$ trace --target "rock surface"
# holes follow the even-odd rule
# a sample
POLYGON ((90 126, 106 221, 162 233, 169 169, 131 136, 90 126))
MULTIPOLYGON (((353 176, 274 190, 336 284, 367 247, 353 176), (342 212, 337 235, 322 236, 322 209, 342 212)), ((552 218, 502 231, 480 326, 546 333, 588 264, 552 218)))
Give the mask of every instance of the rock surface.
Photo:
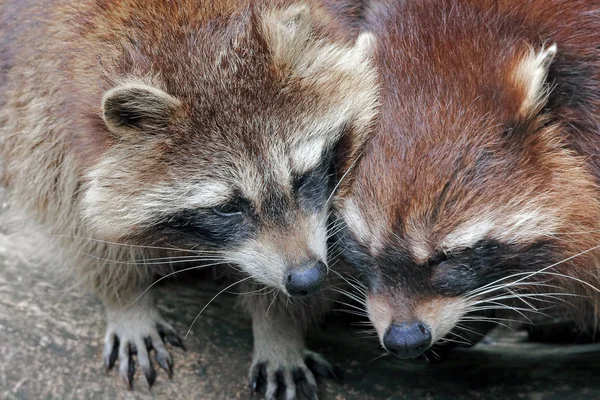
MULTIPOLYGON (((34 265, 25 261, 8 236, 0 234, 0 399, 251 399, 246 383, 251 354, 252 338, 249 320, 234 307, 234 296, 226 293, 217 297, 197 320, 185 342, 188 352, 171 348, 175 363, 175 377, 170 381, 162 370, 151 392, 137 373, 134 391, 127 391, 115 372, 105 374, 102 363, 103 311, 99 302, 93 298, 58 285, 48 264, 34 265)), ((558 346, 521 343, 518 335, 488 340, 470 349, 453 350, 443 362, 401 361, 384 355, 374 337, 361 337, 357 329, 335 315, 318 335, 310 341, 311 348, 321 352, 344 372, 340 381, 321 381, 320 398, 325 400, 442 399, 600 399, 600 365, 598 345, 558 346)), ((171 282, 159 288, 159 306, 165 317, 184 335, 195 316, 220 289, 213 284, 197 280, 191 283, 171 282)))

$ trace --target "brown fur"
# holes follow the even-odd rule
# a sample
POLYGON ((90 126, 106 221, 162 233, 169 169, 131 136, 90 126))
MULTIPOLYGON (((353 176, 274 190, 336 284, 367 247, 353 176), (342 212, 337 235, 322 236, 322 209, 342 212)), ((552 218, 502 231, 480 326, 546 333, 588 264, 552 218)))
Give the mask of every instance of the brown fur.
MULTIPOLYGON (((317 1, 257 0, 234 1, 184 0, 116 1, 94 0, 6 1, 0 7, 0 177, 16 203, 29 213, 62 249, 76 279, 106 302, 110 315, 130 304, 157 276, 177 268, 171 261, 157 265, 150 260, 178 255, 168 234, 152 231, 169 212, 187 208, 184 202, 199 197, 203 202, 213 186, 228 189, 240 184, 258 216, 297 202, 292 193, 292 173, 299 173, 315 151, 337 142, 339 170, 345 172, 368 138, 368 127, 375 112, 376 85, 368 57, 370 44, 368 36, 338 31, 334 17, 317 1), (123 125, 120 106, 142 112, 143 118, 123 125), (204 182, 207 190, 193 191, 204 182)), ((242 263, 242 269, 262 283, 281 287, 288 262, 299 263, 318 257, 325 260, 327 209, 317 213, 286 213, 277 220, 263 219, 256 240, 234 249, 236 255, 219 253, 224 247, 207 245, 209 255, 224 263, 242 263), (285 233, 286 247, 279 245, 285 233)), ((184 255, 203 254, 194 244, 182 249, 184 255)), ((294 312, 277 322, 286 324, 294 312)), ((139 306, 150 307, 150 300, 139 306)))
MULTIPOLYGON (((585 296, 585 302, 569 296, 561 298, 577 306, 572 310, 583 326, 598 325, 600 249, 600 186, 600 6, 598 1, 431 0, 427 1, 374 2, 367 23, 378 34, 377 56, 382 89, 381 123, 359 166, 351 197, 342 209, 348 228, 346 235, 356 242, 346 250, 347 259, 361 267, 378 312, 370 316, 382 337, 388 325, 384 320, 400 323, 421 319, 433 329, 448 324, 451 329, 469 307, 457 296, 453 311, 437 312, 431 308, 449 307, 450 295, 441 303, 438 283, 451 279, 447 266, 458 252, 470 249, 476 253, 478 243, 459 244, 471 235, 482 234, 481 240, 494 240, 512 250, 506 256, 518 256, 534 245, 538 255, 531 258, 545 264, 526 263, 499 276, 546 267, 575 255, 547 271, 564 274, 572 279, 542 273, 528 279, 555 285, 565 292, 585 296), (527 89, 532 80, 522 67, 556 43, 557 55, 549 58, 548 75, 533 99, 527 89), (382 309, 392 310, 390 315, 382 315, 382 309)), ((468 270, 469 264, 451 271, 458 274, 468 270)), ((530 287, 530 294, 542 289, 530 287)))

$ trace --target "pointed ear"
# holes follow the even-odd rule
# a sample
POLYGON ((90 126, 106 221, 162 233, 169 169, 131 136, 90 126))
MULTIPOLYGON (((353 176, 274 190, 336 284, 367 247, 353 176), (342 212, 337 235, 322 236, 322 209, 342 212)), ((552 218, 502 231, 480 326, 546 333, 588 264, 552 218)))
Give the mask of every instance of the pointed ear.
POLYGON ((537 51, 531 49, 520 61, 515 70, 515 81, 523 93, 523 100, 520 109, 520 114, 524 117, 528 117, 537 113, 545 104, 549 90, 546 80, 548 75, 549 68, 557 51, 556 43, 550 46, 537 51))
POLYGON ((321 25, 329 19, 318 9, 311 10, 308 4, 301 3, 284 8, 274 8, 264 11, 261 17, 262 33, 268 44, 276 65, 282 68, 288 68, 302 76, 313 73, 317 70, 333 67, 337 69, 360 69, 360 67, 370 55, 375 46, 374 35, 365 31, 359 35, 354 46, 331 42, 316 32, 314 19, 318 18, 321 25))
POLYGON ((283 8, 274 8, 265 11, 262 16, 262 31, 266 38, 276 63, 293 63, 309 40, 313 32, 313 22, 309 7, 305 4, 298 4, 283 8))
POLYGON ((141 83, 134 82, 120 85, 107 91, 104 95, 102 101, 102 116, 106 125, 111 132, 121 135, 140 131, 155 133, 166 128, 170 119, 176 115, 177 111, 181 106, 181 102, 177 99, 158 88, 141 83))

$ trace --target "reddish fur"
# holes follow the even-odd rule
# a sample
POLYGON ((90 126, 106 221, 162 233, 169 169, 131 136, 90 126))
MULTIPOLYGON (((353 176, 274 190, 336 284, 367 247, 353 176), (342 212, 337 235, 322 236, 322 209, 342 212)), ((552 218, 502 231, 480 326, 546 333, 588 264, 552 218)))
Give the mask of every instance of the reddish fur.
MULTIPOLYGON (((411 252, 414 242, 419 242, 430 255, 439 250, 440 240, 459 226, 485 214, 486 207, 499 208, 509 203, 534 201, 544 215, 557 214, 559 223, 549 244, 561 260, 600 244, 600 68, 600 1, 542 0, 525 1, 511 0, 429 0, 425 1, 374 2, 367 23, 378 35, 378 59, 382 92, 381 119, 377 135, 368 148, 357 172, 353 193, 369 227, 379 233, 362 245, 375 249, 386 248, 409 252, 416 265, 428 261, 411 252), (524 100, 523 88, 514 81, 513 72, 531 46, 537 51, 554 43, 559 49, 548 73, 552 91, 544 109, 532 117, 519 116, 518 110, 524 100), (542 193, 549 193, 545 199, 535 197, 542 193), (503 137, 503 128, 513 129, 503 137)), ((388 298, 399 323, 420 307, 436 298, 436 294, 411 288, 411 276, 394 288, 380 282, 379 265, 370 265, 366 274, 380 283, 372 296, 388 298)), ((595 250, 558 266, 553 270, 582 280, 599 288, 600 250, 595 250)), ((585 324, 598 320, 599 293, 570 279, 550 278, 567 292, 588 296, 589 302, 573 312, 585 324)))

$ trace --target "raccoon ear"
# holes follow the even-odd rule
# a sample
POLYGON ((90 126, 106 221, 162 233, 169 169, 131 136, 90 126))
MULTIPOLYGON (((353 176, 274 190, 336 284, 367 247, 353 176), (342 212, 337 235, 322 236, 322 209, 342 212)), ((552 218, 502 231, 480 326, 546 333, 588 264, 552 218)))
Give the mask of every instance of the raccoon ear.
POLYGON ((296 4, 283 9, 279 8, 269 9, 262 14, 262 31, 266 38, 276 63, 292 64, 299 55, 298 53, 304 49, 313 32, 313 23, 310 8, 305 4, 296 4))
POLYGON ((155 87, 136 82, 123 84, 107 91, 102 98, 102 116, 106 125, 111 132, 121 135, 141 131, 153 133, 165 129, 169 121, 182 104, 178 99, 155 87))
POLYGON ((336 69, 345 68, 350 69, 359 67, 371 53, 375 46, 374 34, 366 32, 360 33, 353 47, 338 43, 330 43, 327 39, 320 37, 315 30, 316 23, 314 19, 318 18, 319 27, 327 24, 328 18, 322 11, 316 9, 312 10, 307 4, 300 3, 286 8, 274 8, 263 12, 261 24, 262 32, 270 48, 275 64, 283 68, 287 67, 302 75, 309 74, 317 69, 324 69, 332 67, 336 69))
POLYGON ((515 73, 515 79, 517 84, 523 92, 523 101, 519 111, 522 116, 527 117, 534 115, 544 106, 549 90, 546 80, 548 75, 549 68, 557 51, 556 43, 550 46, 537 51, 531 49, 520 62, 517 66, 515 73))

